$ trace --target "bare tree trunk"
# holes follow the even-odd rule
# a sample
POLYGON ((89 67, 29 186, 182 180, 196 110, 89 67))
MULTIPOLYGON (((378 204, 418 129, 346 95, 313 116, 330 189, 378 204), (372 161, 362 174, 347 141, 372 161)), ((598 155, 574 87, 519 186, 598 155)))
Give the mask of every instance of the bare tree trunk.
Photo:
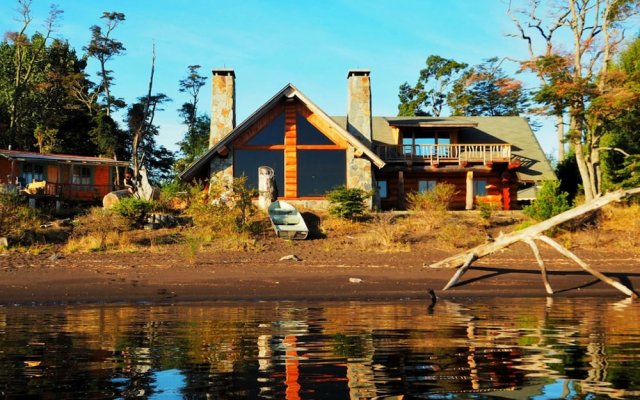
POLYGON ((564 127, 563 114, 555 114, 556 124, 556 130, 558 150, 558 162, 564 160, 565 156, 565 133, 564 127))
POLYGON ((139 125, 133 133, 132 144, 132 162, 134 169, 134 178, 138 178, 142 160, 144 156, 140 158, 138 156, 138 149, 143 139, 149 114, 151 99, 155 67, 155 44, 152 45, 152 60, 150 77, 148 87, 148 92, 146 98, 142 117, 139 125))

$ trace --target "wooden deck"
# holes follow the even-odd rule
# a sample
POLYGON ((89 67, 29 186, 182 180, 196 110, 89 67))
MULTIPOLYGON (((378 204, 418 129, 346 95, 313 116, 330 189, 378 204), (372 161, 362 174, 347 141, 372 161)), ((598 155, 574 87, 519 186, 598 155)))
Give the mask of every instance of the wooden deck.
POLYGON ((447 145, 429 144, 427 145, 384 145, 376 146, 376 152, 384 161, 389 163, 408 162, 414 162, 423 163, 431 165, 437 165, 445 163, 456 163, 462 165, 471 163, 489 165, 495 162, 509 162, 511 159, 511 144, 453 144, 447 145))

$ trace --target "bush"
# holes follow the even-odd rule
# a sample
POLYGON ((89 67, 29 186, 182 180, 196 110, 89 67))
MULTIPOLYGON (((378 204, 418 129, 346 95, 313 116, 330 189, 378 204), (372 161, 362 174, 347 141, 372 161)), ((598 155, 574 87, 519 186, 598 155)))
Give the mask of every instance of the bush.
POLYGON ((36 212, 28 207, 25 202, 25 198, 16 193, 0 192, 0 237, 11 236, 21 237, 27 230, 35 230, 40 224, 39 218, 36 212))
POLYGON ((439 211, 443 212, 447 210, 450 202, 457 193, 454 185, 446 183, 437 183, 433 188, 423 192, 412 192, 407 195, 410 210, 420 212, 430 212, 439 211))
POLYGON ((67 246, 67 250, 73 251, 82 249, 92 251, 105 250, 107 247, 108 238, 113 235, 117 236, 129 227, 129 222, 122 216, 111 210, 105 209, 98 207, 93 207, 86 214, 77 218, 75 222, 72 238, 67 246))
POLYGON ((340 186, 327 193, 327 198, 330 204, 328 211, 332 216, 344 219, 354 219, 363 216, 367 208, 366 202, 371 193, 359 188, 347 188, 344 186, 340 186))
POLYGON ((528 216, 539 221, 543 221, 563 212, 571 208, 568 199, 568 193, 560 191, 560 181, 545 181, 532 204, 523 208, 523 212, 528 216))
POLYGON ((127 220, 132 227, 139 228, 143 226, 146 221, 148 214, 156 209, 156 205, 154 202, 141 199, 134 197, 121 198, 119 202, 114 205, 113 211, 127 220))

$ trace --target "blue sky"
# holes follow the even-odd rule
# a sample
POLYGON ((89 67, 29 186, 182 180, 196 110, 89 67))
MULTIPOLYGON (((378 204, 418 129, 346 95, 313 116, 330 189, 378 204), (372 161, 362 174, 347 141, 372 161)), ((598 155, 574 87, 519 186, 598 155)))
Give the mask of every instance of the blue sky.
MULTIPOLYGON (((93 1, 61 0, 56 3, 64 12, 56 35, 69 40, 80 54, 90 38, 90 26, 104 22, 100 18, 103 11, 118 11, 126 14, 126 20, 113 34, 127 49, 126 54, 113 60, 109 67, 114 71, 115 83, 112 93, 130 103, 146 92, 150 68, 152 43, 156 44, 156 69, 154 92, 163 92, 174 100, 155 116, 160 128, 159 142, 173 150, 184 131, 176 111, 187 98, 178 91, 178 81, 186 76, 188 65, 199 64, 203 75, 208 75, 213 68, 234 68, 236 75, 237 123, 241 122, 287 83, 292 83, 330 115, 344 115, 346 111, 346 76, 349 69, 371 69, 373 115, 393 116, 397 114, 398 86, 406 81, 414 84, 427 57, 434 54, 475 65, 490 57, 525 58, 526 50, 523 41, 505 36, 514 29, 506 13, 507 2, 500 0, 463 0, 451 1, 429 0, 384 1, 372 0, 285 0, 273 1, 247 0, 235 2, 212 0, 135 1, 125 0, 93 1)), ((0 32, 18 29, 16 1, 0 0, 0 32)), ((51 1, 34 0, 32 31, 41 29, 51 1)), ((537 135, 546 153, 554 152, 553 128, 544 126, 537 135)), ((202 91, 199 111, 209 113, 210 96, 209 81, 202 91)), ((504 63, 505 71, 515 71, 515 63, 504 63)), ((94 62, 89 68, 94 73, 97 66, 94 62)))

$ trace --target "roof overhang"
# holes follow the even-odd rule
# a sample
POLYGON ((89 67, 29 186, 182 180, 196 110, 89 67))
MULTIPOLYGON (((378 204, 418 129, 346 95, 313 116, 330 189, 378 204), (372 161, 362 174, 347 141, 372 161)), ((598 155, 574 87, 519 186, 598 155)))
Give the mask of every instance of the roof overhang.
POLYGON ((131 164, 127 161, 121 161, 105 158, 68 155, 52 154, 45 154, 8 150, 0 150, 0 156, 10 160, 25 162, 43 162, 61 164, 78 164, 91 165, 114 166, 120 166, 125 167, 131 164))
POLYGON ((386 118, 390 126, 398 127, 441 128, 473 128, 478 126, 478 123, 471 121, 458 121, 438 119, 419 119, 415 118, 399 119, 394 119, 386 118))

